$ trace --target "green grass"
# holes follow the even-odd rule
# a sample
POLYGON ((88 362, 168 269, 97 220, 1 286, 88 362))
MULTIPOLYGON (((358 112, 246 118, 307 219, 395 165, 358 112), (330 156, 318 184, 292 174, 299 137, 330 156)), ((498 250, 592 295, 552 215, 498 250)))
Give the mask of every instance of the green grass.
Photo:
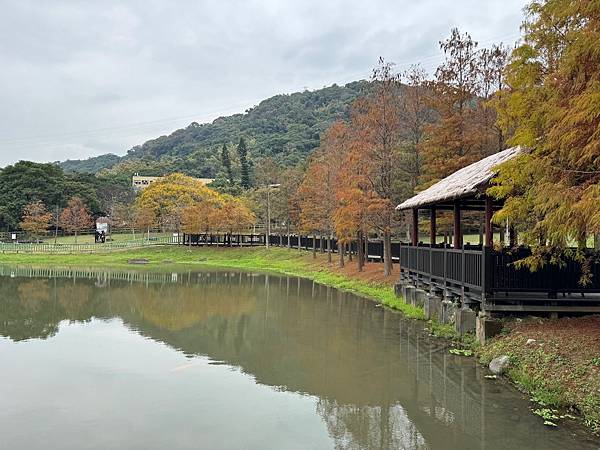
POLYGON ((392 287, 386 284, 370 282, 337 273, 332 269, 315 263, 307 252, 280 248, 272 248, 268 250, 262 247, 250 248, 188 248, 181 246, 158 246, 154 247, 101 254, 48 255, 44 254, 12 254, 0 255, 0 264, 40 266, 48 265, 59 266, 111 267, 144 270, 172 270, 177 268, 204 267, 218 267, 276 272, 281 274, 304 277, 325 285, 352 292, 374 300, 393 309, 401 311, 407 318, 424 319, 424 314, 421 309, 407 304, 401 299, 397 298, 392 287), (148 259, 149 265, 132 265, 127 262, 131 259, 148 259))

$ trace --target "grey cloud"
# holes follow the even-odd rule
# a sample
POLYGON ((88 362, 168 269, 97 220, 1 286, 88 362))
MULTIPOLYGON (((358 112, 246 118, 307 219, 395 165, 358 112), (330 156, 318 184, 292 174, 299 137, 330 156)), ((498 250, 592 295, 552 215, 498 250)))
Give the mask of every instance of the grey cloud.
POLYGON ((306 1, 251 0, 247 1, 140 0, 91 2, 87 0, 0 0, 0 166, 23 158, 44 161, 91 156, 107 152, 122 154, 132 146, 195 121, 211 121, 218 116, 243 111, 267 96, 367 77, 380 55, 398 63, 399 69, 412 62, 423 61, 424 68, 433 69, 440 60, 437 42, 445 37, 453 26, 469 31, 476 40, 484 41, 507 36, 512 42, 518 34, 524 0, 459 0, 452 2, 444 0, 306 1))

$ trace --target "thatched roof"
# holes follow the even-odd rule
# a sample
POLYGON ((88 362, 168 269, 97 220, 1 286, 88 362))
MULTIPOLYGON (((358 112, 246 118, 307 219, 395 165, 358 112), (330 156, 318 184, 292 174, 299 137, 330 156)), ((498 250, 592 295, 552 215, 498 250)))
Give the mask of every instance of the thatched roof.
POLYGON ((467 197, 476 196, 483 193, 488 186, 489 182, 496 174, 495 167, 504 162, 514 157, 521 152, 521 147, 513 147, 487 157, 461 169, 421 192, 397 206, 396 210, 403 210, 407 209, 427 206, 442 202, 451 201, 467 197))

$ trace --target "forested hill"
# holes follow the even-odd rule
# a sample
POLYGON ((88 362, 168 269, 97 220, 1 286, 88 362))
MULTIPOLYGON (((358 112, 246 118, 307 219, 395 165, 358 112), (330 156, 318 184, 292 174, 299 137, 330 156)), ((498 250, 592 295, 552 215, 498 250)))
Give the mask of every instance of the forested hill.
POLYGON ((120 157, 110 154, 84 160, 70 160, 59 163, 65 170, 95 173, 107 168, 114 173, 137 172, 150 175, 179 171, 198 177, 215 177, 221 169, 220 150, 223 143, 233 146, 242 136, 246 140, 251 160, 256 161, 265 156, 272 156, 284 166, 292 166, 303 160, 319 145, 320 135, 336 119, 347 118, 352 101, 370 87, 367 81, 356 81, 343 86, 334 85, 321 89, 271 97, 243 113, 216 119, 212 123, 202 124, 194 123, 167 136, 162 136, 130 149, 125 156, 120 157))

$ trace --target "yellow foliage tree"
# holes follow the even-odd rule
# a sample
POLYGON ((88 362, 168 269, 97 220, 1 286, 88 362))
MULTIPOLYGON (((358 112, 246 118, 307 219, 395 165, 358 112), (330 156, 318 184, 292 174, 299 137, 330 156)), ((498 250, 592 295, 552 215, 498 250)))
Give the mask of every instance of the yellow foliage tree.
POLYGON ((152 184, 142 191, 137 200, 136 204, 139 208, 151 210, 154 214, 156 219, 156 223, 164 229, 179 230, 181 227, 182 213, 185 208, 205 201, 218 203, 220 195, 216 192, 206 187, 199 181, 191 177, 177 173, 168 176, 152 184))

